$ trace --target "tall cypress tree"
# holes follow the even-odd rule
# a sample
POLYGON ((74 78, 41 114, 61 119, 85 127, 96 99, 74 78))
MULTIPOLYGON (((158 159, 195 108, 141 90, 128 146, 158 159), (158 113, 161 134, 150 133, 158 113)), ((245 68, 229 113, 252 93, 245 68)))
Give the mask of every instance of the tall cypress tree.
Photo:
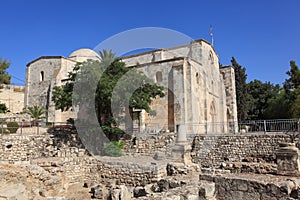
POLYGON ((247 86, 246 81, 247 77, 246 70, 245 68, 238 64, 234 57, 232 57, 231 61, 233 68, 234 66, 235 74, 235 84, 236 90, 237 106, 237 110, 238 120, 241 121, 247 119, 248 104, 247 97, 248 96, 247 91, 247 86))

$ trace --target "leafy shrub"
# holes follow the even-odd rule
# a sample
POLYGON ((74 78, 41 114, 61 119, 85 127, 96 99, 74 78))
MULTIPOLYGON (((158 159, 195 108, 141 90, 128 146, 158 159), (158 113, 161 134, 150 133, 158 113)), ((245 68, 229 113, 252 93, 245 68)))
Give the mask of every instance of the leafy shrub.
POLYGON ((19 127, 18 123, 16 122, 7 122, 7 129, 8 129, 10 133, 16 133, 19 127))
POLYGON ((51 122, 46 122, 46 126, 48 127, 52 127, 53 125, 53 123, 51 122))
POLYGON ((8 107, 7 109, 6 104, 2 103, 0 105, 0 113, 4 113, 8 112, 8 107))
POLYGON ((107 143, 104 144, 104 151, 105 155, 115 157, 119 157, 123 155, 123 153, 122 149, 124 145, 122 142, 114 141, 107 143))
POLYGON ((117 127, 112 127, 105 125, 104 125, 100 127, 102 128, 102 129, 105 134, 108 138, 108 139, 112 141, 116 141, 120 140, 120 138, 124 135, 124 131, 117 127))

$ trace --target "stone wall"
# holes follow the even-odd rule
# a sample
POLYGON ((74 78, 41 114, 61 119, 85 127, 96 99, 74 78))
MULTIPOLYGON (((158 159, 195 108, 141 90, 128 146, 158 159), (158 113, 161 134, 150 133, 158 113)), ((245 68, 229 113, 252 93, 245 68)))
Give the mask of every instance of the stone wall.
POLYGON ((257 200, 255 199, 267 200, 299 199, 299 179, 295 178, 278 177, 270 175, 257 175, 255 176, 246 174, 234 175, 212 175, 200 174, 200 183, 204 181, 204 185, 203 189, 203 193, 208 193, 212 189, 207 187, 208 183, 215 183, 215 198, 219 200, 237 199, 250 200, 257 200))
MULTIPOLYGON (((99 157, 97 158, 89 156, 87 152, 82 147, 74 134, 64 135, 63 134, 55 135, 44 134, 42 135, 28 135, 24 136, 20 135, 4 135, 0 137, 0 156, 1 164, 35 164, 41 166, 49 172, 59 175, 60 174, 64 179, 70 183, 89 181, 100 182, 105 183, 110 180, 116 180, 120 183, 130 185, 144 185, 153 182, 166 175, 166 165, 148 157, 143 160, 145 161, 138 163, 136 161, 136 157, 126 157, 126 160, 122 157, 117 158, 107 157, 99 157)), ((141 160, 143 156, 139 156, 139 160, 141 160)))
POLYGON ((124 141, 125 143, 124 148, 123 148, 125 153, 127 154, 138 153, 146 155, 152 155, 156 152, 159 151, 168 152, 168 154, 171 150, 171 146, 175 143, 176 138, 176 134, 174 133, 163 133, 165 134, 161 134, 149 136, 139 136, 135 137, 131 140, 124 141))
POLYGON ((0 162, 3 163, 9 163, 11 164, 23 162, 24 163, 29 163, 30 160, 36 158, 43 156, 45 147, 47 146, 46 144, 48 143, 49 139, 44 136, 31 136, 9 135, 2 135, 0 141, 0 162))
POLYGON ((191 141, 192 149, 191 155, 194 163, 198 163, 205 167, 220 167, 221 163, 226 161, 233 162, 240 162, 244 161, 253 162, 262 161, 271 162, 275 162, 276 158, 275 152, 279 147, 279 143, 284 142, 290 142, 290 138, 288 135, 279 133, 277 134, 259 134, 237 135, 216 136, 206 135, 197 136, 191 141))
POLYGON ((5 103, 7 108, 9 109, 11 113, 21 113, 24 107, 24 86, 19 86, 7 85, 1 84, 0 87, 1 88, 0 90, 1 94, 0 103, 5 103))
MULTIPOLYGON (((164 152, 168 155, 171 151, 171 148, 175 141, 175 133, 150 136, 152 137, 138 137, 130 141, 126 142, 124 149, 126 153, 126 157, 113 158, 109 157, 99 157, 97 158, 89 156, 79 141, 75 133, 63 134, 62 133, 52 134, 46 134, 41 135, 2 135, 0 138, 0 157, 1 163, 5 163, 16 164, 20 163, 27 164, 37 164, 49 170, 49 172, 64 174, 65 179, 71 182, 77 182, 85 180, 106 182, 111 179, 117 180, 121 183, 132 185, 143 185, 149 183, 154 182, 166 174, 166 165, 167 159, 157 160, 151 159, 157 151, 164 152)), ((279 134, 265 134, 259 135, 255 135, 232 135, 222 136, 200 135, 193 137, 190 141, 192 148, 191 156, 194 163, 201 164, 202 167, 220 167, 223 162, 255 162, 264 161, 272 163, 276 161, 275 153, 279 146, 279 142, 290 142, 289 135, 279 134)))

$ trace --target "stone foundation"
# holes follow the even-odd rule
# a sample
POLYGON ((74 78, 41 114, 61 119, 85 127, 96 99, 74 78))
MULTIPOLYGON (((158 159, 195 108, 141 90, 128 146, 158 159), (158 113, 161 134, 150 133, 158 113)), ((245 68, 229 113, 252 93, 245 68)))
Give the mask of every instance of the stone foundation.
POLYGON ((191 143, 192 147, 192 153, 191 151, 192 161, 195 163, 201 164, 201 166, 206 167, 220 167, 223 162, 241 162, 245 161, 250 162, 267 162, 272 163, 276 162, 276 152, 279 148, 279 144, 283 142, 290 142, 290 137, 285 134, 279 133, 273 134, 270 133, 266 134, 258 134, 236 135, 219 135, 215 136, 207 135, 201 135, 195 136, 191 143))

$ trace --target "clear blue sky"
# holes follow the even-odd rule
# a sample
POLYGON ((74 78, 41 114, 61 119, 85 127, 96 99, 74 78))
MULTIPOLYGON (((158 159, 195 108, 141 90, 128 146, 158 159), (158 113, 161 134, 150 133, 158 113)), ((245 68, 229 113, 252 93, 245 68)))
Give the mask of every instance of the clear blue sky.
POLYGON ((60 0, 2 0, 0 15, 1 24, 0 37, 0 56, 12 62, 8 73, 13 75, 12 82, 18 85, 24 85, 26 64, 38 57, 44 55, 60 55, 67 56, 73 51, 82 47, 93 48, 100 42, 113 35, 126 30, 141 27, 162 27, 172 29, 186 34, 195 39, 203 38, 210 41, 209 32, 210 23, 213 27, 215 43, 215 48, 223 65, 229 65, 231 57, 235 57, 239 64, 245 67, 248 75, 248 81, 255 79, 281 84, 286 77, 285 73, 289 68, 289 61, 294 59, 300 67, 300 0, 250 0, 246 1, 238 0, 183 0, 179 1, 175 0, 121 0, 117 1, 111 0, 106 1, 96 0, 74 1, 60 0))

